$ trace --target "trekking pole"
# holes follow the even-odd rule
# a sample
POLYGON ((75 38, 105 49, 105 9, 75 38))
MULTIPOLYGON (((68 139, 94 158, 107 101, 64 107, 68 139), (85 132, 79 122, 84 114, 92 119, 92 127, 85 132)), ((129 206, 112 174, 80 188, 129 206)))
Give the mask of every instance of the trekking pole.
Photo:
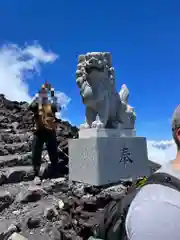
MULTIPOLYGON (((59 147, 58 146, 58 150, 64 154, 65 156, 69 158, 69 156, 59 147)), ((46 154, 43 150, 42 155, 42 159, 45 160, 46 160, 46 154)))
POLYGON ((58 150, 64 154, 65 156, 69 158, 69 156, 59 147, 58 146, 58 150))
POLYGON ((46 160, 46 153, 47 152, 43 151, 41 156, 43 160, 47 161, 46 160))

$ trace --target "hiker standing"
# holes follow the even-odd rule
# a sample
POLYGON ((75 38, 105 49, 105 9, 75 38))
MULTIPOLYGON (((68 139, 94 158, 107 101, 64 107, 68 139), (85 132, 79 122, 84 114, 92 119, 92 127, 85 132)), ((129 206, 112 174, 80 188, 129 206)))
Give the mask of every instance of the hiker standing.
POLYGON ((98 225, 95 227, 93 235, 98 238, 106 240, 180 240, 180 104, 174 112, 172 119, 172 132, 173 138, 177 147, 177 152, 175 160, 172 160, 165 164, 157 171, 149 177, 139 186, 132 186, 131 191, 118 200, 116 201, 112 201, 106 206, 105 211, 98 225))
POLYGON ((58 158, 58 154, 56 134, 56 119, 55 114, 57 111, 57 103, 56 98, 54 95, 54 89, 52 89, 50 85, 46 83, 46 84, 42 85, 40 90, 38 94, 36 94, 36 97, 29 106, 29 110, 31 110, 34 114, 35 126, 34 135, 33 133, 32 152, 32 163, 34 172, 35 180, 36 183, 40 183, 40 174, 41 158, 44 142, 46 145, 47 149, 51 163, 52 174, 53 173, 55 173, 57 169, 58 158), (50 97, 48 97, 48 92, 52 93, 50 97))

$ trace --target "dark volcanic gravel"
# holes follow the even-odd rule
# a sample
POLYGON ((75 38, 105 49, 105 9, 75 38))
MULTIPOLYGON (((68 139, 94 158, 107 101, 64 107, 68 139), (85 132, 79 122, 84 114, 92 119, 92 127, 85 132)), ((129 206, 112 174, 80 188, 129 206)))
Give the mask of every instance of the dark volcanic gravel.
POLYGON ((49 179, 49 162, 47 152, 45 147, 43 153, 43 162, 41 172, 44 179, 41 185, 37 186, 33 184, 33 177, 31 163, 31 151, 32 139, 33 117, 32 113, 27 110, 27 103, 23 102, 14 102, 7 100, 1 93, 0 98, 0 214, 0 240, 11 240, 9 239, 20 240, 26 239, 33 240, 72 240, 80 240, 88 239, 91 235, 92 227, 96 224, 106 204, 119 193, 124 194, 126 188, 121 185, 115 186, 108 188, 99 188, 79 183, 73 183, 68 181, 68 138, 78 138, 78 129, 72 126, 67 122, 59 120, 57 134, 58 144, 60 148, 59 155, 59 176, 53 179, 49 179))

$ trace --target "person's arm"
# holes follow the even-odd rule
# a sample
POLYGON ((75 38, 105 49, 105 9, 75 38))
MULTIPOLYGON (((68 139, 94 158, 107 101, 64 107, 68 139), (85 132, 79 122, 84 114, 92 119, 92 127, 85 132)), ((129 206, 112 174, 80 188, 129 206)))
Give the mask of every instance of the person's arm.
POLYGON ((61 107, 59 105, 57 101, 57 97, 54 96, 52 99, 52 104, 51 102, 52 106, 51 104, 52 110, 54 113, 55 113, 60 111, 61 109, 61 107))
POLYGON ((128 240, 172 240, 170 239, 176 240, 180 240, 180 209, 179 207, 168 202, 152 200, 153 201, 145 201, 140 205, 135 207, 131 212, 126 223, 126 228, 129 236, 128 240))
POLYGON ((51 105, 53 113, 54 113, 58 112, 57 105, 53 103, 51 104, 53 105, 51 105))
POLYGON ((29 110, 33 112, 37 112, 38 108, 38 100, 37 102, 38 98, 36 95, 35 97, 30 104, 29 103, 28 110, 29 110))

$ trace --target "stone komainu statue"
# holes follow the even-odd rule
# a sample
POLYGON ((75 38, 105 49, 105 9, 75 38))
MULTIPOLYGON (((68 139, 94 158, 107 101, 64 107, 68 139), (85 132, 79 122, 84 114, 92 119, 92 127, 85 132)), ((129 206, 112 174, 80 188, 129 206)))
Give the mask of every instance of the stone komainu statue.
POLYGON ((126 118, 126 113, 128 110, 128 106, 127 102, 129 94, 129 90, 123 84, 122 90, 119 94, 116 90, 115 83, 115 78, 114 69, 112 66, 112 61, 111 54, 107 52, 103 53, 97 52, 92 52, 85 55, 81 55, 79 56, 76 74, 76 80, 77 84, 80 89, 80 93, 82 100, 86 107, 86 122, 80 127, 89 128, 117 128, 121 125, 123 125, 126 118))

